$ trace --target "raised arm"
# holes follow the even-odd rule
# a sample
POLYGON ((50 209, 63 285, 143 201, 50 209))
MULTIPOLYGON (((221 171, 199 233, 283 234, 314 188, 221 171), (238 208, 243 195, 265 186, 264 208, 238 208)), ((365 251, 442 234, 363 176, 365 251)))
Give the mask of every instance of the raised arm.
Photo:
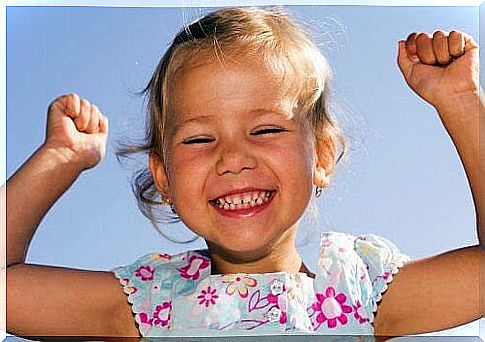
POLYGON ((69 162, 67 154, 65 155, 54 149, 42 145, 7 182, 7 266, 25 262, 28 247, 35 230, 46 213, 62 194, 69 188, 79 175, 81 170, 69 162))
POLYGON ((129 306, 119 284, 112 274, 105 272, 95 272, 24 264, 29 244, 41 220, 51 207, 84 170, 94 167, 104 156, 108 130, 108 121, 95 106, 73 94, 59 97, 49 107, 46 141, 7 182, 7 330, 12 333, 28 336, 87 336, 138 336, 129 306))
POLYGON ((480 99, 478 46, 468 34, 455 31, 448 33, 441 31, 436 31, 433 36, 423 33, 410 35, 407 40, 399 42, 398 64, 408 85, 421 97, 435 107, 445 128, 451 137, 463 164, 472 190, 477 217, 477 230, 481 245, 451 251, 425 259, 406 264, 396 276, 380 303, 374 324, 377 334, 395 336, 428 332, 446 329, 478 319, 484 315, 484 295, 480 296, 480 268, 485 264, 484 231, 484 214, 483 201, 480 201, 480 189, 479 178, 484 172, 480 166, 479 135, 483 136, 483 128, 478 123, 484 118, 484 105, 480 99))
POLYGON ((82 171, 96 165, 104 157, 108 126, 108 121, 99 111, 96 107, 85 100, 81 100, 76 94, 70 94, 59 98, 50 105, 48 117, 46 141, 7 182, 7 266, 24 262, 30 241, 42 218, 56 201, 73 183, 82 171))
POLYGON ((443 124, 454 144, 464 167, 471 189, 475 205, 477 230, 481 248, 485 249, 485 210, 482 206, 485 202, 480 200, 480 186, 479 181, 480 175, 485 177, 485 168, 480 168, 479 137, 485 137, 485 127, 479 123, 485 119, 485 104, 479 82, 479 47, 470 35, 455 30, 448 34, 443 31, 438 30, 432 36, 424 33, 418 34, 414 33, 409 36, 406 42, 400 42, 400 49, 398 57, 398 63, 405 79, 412 90, 436 109, 443 124))

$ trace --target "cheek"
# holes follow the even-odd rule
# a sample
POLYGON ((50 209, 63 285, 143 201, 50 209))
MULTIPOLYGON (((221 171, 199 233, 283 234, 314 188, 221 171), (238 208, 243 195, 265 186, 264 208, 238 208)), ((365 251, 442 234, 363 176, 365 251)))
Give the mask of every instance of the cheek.
POLYGON ((285 149, 280 157, 284 160, 290 170, 291 173, 297 174, 303 178, 307 178, 312 176, 313 166, 313 150, 311 149, 309 144, 306 144, 306 138, 301 140, 296 140, 289 145, 292 147, 285 149))
POLYGON ((300 188, 296 190, 302 193, 300 194, 307 197, 306 193, 311 192, 313 184, 313 164, 312 155, 303 149, 296 153, 292 156, 288 154, 288 159, 291 167, 291 171, 289 172, 291 175, 291 182, 300 188))
POLYGON ((306 143, 306 139, 292 139, 292 141, 288 141, 285 145, 271 151, 271 153, 266 153, 266 158, 269 158, 268 162, 272 164, 272 169, 277 170, 277 176, 284 187, 286 192, 294 199, 299 199, 303 202, 307 201, 311 195, 313 183, 313 151, 310 146, 306 143))
POLYGON ((200 158, 191 157, 186 154, 178 153, 174 153, 170 161, 169 174, 169 185, 175 200, 182 195, 186 194, 195 193, 197 188, 200 187, 203 182, 203 176, 206 172, 203 167, 206 167, 206 163, 201 162, 200 158))

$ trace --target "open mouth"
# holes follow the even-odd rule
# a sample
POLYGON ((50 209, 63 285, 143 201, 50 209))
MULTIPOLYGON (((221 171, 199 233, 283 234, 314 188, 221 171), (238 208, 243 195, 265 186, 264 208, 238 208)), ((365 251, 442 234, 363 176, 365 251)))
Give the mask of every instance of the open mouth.
POLYGON ((210 204, 221 210, 228 211, 237 211, 260 207, 264 206, 267 203, 271 200, 276 190, 256 190, 230 195, 226 195, 209 201, 210 204))

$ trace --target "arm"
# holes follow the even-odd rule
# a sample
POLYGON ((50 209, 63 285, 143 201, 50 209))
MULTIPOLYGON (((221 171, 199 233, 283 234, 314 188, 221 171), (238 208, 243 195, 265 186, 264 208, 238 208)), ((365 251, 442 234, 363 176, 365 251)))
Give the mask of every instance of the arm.
POLYGON ((28 247, 34 233, 42 218, 55 202, 74 182, 81 172, 80 168, 69 162, 69 157, 52 148, 42 146, 29 159, 7 182, 7 267, 15 264, 24 263, 28 247))
POLYGON ((94 106, 74 95, 59 97, 49 108, 46 141, 7 182, 7 331, 28 336, 82 335, 99 336, 138 336, 129 305, 115 277, 107 272, 94 272, 24 264, 29 244, 41 219, 55 202, 71 185, 84 170, 96 165, 103 158, 108 130, 107 121, 94 106))
POLYGON ((452 251, 406 264, 395 276, 378 307, 374 322, 375 331, 376 335, 397 336, 437 331, 450 328, 473 321, 483 316, 483 296, 480 297, 481 303, 479 303, 479 266, 483 267, 485 260, 485 252, 477 246, 473 246, 452 251))
POLYGON ((18 264, 7 268, 7 331, 21 336, 43 337, 54 336, 88 336, 103 340, 107 337, 121 336, 140 337, 128 302, 117 279, 110 272, 99 272, 25 264, 18 264))
POLYGON ((453 31, 448 35, 442 31, 436 31, 432 37, 427 34, 411 34, 405 42, 401 40, 399 50, 398 63, 402 73, 410 88, 426 101, 435 107, 444 126, 453 141, 464 167, 471 189, 475 205, 477 230, 481 248, 485 248, 485 242, 481 239, 485 234, 484 219, 485 209, 481 208, 479 178, 480 174, 485 175, 485 169, 480 167, 480 156, 479 145, 480 137, 485 138, 485 128, 479 123, 485 119, 485 105, 479 83, 479 48, 471 36, 461 32, 453 31))
POLYGON ((105 146, 108 132, 107 121, 98 110, 87 101, 81 99, 76 94, 60 97, 50 105, 47 122, 47 136, 45 142, 7 182, 7 267, 15 264, 24 262, 29 243, 42 218, 59 197, 66 191, 83 171, 96 165, 103 158, 105 151, 105 146))
POLYGON ((484 172, 479 167, 479 135, 483 135, 483 127, 479 129, 479 121, 484 117, 483 102, 480 103, 478 77, 478 47, 471 37, 458 31, 447 36, 443 31, 437 31, 432 38, 426 34, 411 34, 406 42, 400 42, 398 63, 408 85, 420 96, 436 108, 443 124, 455 144, 464 167, 472 190, 477 216, 477 229, 481 245, 456 250, 407 264, 400 271, 383 297, 378 309, 374 324, 377 335, 396 336, 442 330, 472 321, 484 316, 483 296, 479 295, 480 269, 484 267, 485 258, 483 222, 484 209, 480 205, 480 194, 479 175, 484 172))
POLYGON ((469 94, 469 98, 459 98, 454 101, 454 104, 444 105, 438 109, 440 117, 461 118, 457 121, 450 121, 447 127, 447 130, 456 148, 464 167, 471 190, 475 206, 477 228, 477 232, 480 243, 480 247, 485 250, 485 214, 484 201, 480 199, 480 194, 485 194, 483 190, 481 192, 479 178, 485 179, 485 163, 484 153, 480 154, 480 141, 485 141, 485 100, 483 96, 483 92, 480 88, 480 94, 476 93, 469 94))

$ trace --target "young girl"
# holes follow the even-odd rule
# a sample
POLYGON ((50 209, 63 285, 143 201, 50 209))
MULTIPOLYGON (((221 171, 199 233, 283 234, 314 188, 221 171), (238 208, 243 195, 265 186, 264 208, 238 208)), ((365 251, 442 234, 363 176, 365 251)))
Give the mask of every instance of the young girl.
MULTIPOLYGON (((149 153, 149 171, 138 176, 135 190, 144 213, 151 218, 163 202, 168 220, 181 219, 192 231, 205 239, 208 249, 173 255, 151 254, 111 272, 95 272, 24 264, 29 242, 43 216, 84 170, 94 167, 104 156, 109 122, 96 106, 74 94, 58 97, 49 108, 46 141, 8 181, 7 223, 8 331, 29 336, 62 335, 87 336, 207 336, 255 334, 403 335, 444 329, 474 320, 483 315, 478 293, 479 245, 412 262, 387 240, 375 235, 355 236, 332 232, 322 234, 320 252, 315 273, 310 272, 295 249, 295 234, 312 195, 318 197, 328 185, 340 156, 339 144, 345 149, 337 124, 330 118, 327 108, 329 70, 325 59, 305 33, 283 11, 248 8, 230 8, 211 13, 180 32, 161 60, 146 90, 149 96, 149 121, 146 144, 140 149, 149 153)), ((398 64, 409 87, 435 107, 463 162, 474 195, 480 236, 484 235, 479 200, 478 120, 483 108, 479 98, 477 44, 466 33, 436 31, 433 35, 413 33, 398 46, 398 64)))

